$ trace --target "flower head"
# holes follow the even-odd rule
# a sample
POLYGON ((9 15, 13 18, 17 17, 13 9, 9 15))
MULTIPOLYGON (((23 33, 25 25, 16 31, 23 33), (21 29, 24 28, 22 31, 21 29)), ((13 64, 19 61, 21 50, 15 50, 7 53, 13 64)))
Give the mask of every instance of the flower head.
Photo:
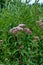
POLYGON ((41 21, 40 26, 43 27, 43 22, 42 23, 41 21))
POLYGON ((25 24, 20 24, 16 27, 12 27, 14 28, 10 29, 10 33, 15 34, 13 33, 17 33, 24 30, 26 33, 31 34, 32 34, 32 31, 28 28, 25 27, 25 24))
POLYGON ((13 33, 18 33, 18 32, 23 30, 24 29, 18 26, 16 27, 12 27, 14 28, 10 29, 10 33, 15 34, 13 33))
POLYGON ((39 36, 34 36, 34 40, 38 41, 39 40, 39 36))
POLYGON ((22 28, 23 28, 27 25, 23 24, 19 24, 18 26, 22 28))
POLYGON ((32 31, 28 28, 24 28, 25 32, 29 34, 32 34, 32 31))
POLYGON ((23 31, 23 28, 22 28, 18 26, 15 28, 19 31, 23 31))
POLYGON ((43 26, 43 21, 41 20, 40 20, 36 22, 40 25, 38 26, 43 26))
POLYGON ((17 32, 16 28, 14 31, 14 29, 10 29, 10 33, 15 34, 13 33, 17 33, 17 32))

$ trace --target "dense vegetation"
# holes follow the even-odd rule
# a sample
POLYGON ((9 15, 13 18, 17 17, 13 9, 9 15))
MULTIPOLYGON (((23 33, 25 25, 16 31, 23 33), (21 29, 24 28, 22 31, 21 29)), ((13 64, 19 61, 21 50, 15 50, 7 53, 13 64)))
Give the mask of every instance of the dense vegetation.
POLYGON ((1 7, 0 8, 0 65, 2 64, 3 65, 43 65, 43 5, 36 4, 38 3, 36 2, 35 4, 31 5, 30 5, 27 3, 21 3, 21 1, 17 0, 13 1, 13 0, 12 1, 8 1, 6 0, 6 2, 3 0, 1 0, 0 3, 1 7), (28 34, 23 31, 20 32, 16 34, 12 34, 9 32, 11 28, 18 26, 20 24, 25 24, 27 28, 29 28, 32 32, 32 34, 28 34), (2 5, 2 1, 4 4, 5 5, 2 5))

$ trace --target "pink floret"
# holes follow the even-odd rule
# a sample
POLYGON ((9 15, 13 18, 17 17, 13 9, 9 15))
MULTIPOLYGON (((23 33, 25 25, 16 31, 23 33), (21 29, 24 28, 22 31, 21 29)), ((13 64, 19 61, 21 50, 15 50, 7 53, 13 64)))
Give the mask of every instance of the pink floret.
POLYGON ((32 34, 32 31, 28 28, 24 28, 25 32, 29 34, 32 34))
POLYGON ((18 26, 23 28, 27 25, 23 24, 19 24, 20 25, 18 26))

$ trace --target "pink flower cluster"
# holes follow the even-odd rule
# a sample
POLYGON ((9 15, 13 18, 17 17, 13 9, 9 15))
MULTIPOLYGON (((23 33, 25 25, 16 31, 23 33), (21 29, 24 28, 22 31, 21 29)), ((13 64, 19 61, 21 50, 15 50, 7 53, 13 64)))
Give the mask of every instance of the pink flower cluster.
POLYGON ((14 28, 10 29, 10 33, 14 34, 20 32, 18 31, 23 31, 23 29, 26 33, 31 34, 32 34, 32 31, 28 28, 27 28, 25 24, 20 24, 16 27, 12 27, 14 28))

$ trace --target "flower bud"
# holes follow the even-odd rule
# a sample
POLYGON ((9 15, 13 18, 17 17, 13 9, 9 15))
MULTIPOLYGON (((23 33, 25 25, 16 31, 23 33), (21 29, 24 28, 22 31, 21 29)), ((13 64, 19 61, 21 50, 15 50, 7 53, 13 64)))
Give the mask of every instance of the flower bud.
POLYGON ((25 24, 19 24, 19 27, 24 28, 25 26, 25 24))
POLYGON ((19 31, 23 31, 23 28, 22 28, 18 26, 17 27, 16 29, 19 31))
POLYGON ((10 29, 10 33, 15 34, 13 33, 17 33, 17 32, 16 28, 14 31, 14 29, 10 29))
POLYGON ((40 20, 36 22, 40 25, 38 26, 43 26, 43 21, 41 20, 40 20))
POLYGON ((34 40, 38 41, 39 39, 39 37, 38 36, 34 36, 34 40))
POLYGON ((32 31, 28 28, 24 28, 25 32, 29 34, 32 34, 32 31))

